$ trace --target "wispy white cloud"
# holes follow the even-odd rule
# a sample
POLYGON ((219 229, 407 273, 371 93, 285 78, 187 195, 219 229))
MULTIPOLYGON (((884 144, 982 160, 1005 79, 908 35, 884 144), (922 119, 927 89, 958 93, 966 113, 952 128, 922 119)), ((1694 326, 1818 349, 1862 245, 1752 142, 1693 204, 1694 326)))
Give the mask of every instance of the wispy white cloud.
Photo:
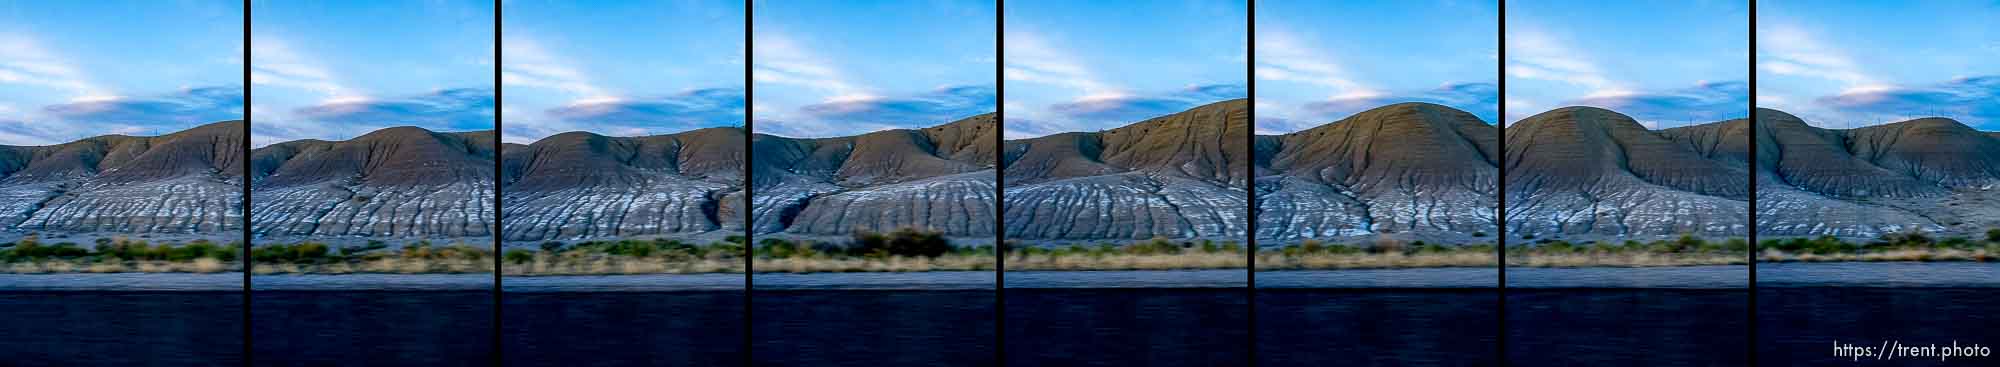
POLYGON ((1821 40, 1804 28, 1791 24, 1768 24, 1761 24, 1757 33, 1759 50, 1757 67, 1759 71, 1779 75, 1827 80, 1839 83, 1846 93, 1878 91, 1888 87, 1864 71, 1862 67, 1843 51, 1821 40))
POLYGON ((354 138, 372 131, 395 126, 419 126, 438 131, 472 131, 492 129, 495 103, 492 89, 486 88, 459 88, 433 91, 421 94, 359 99, 331 100, 322 103, 283 110, 275 110, 271 105, 250 105, 253 116, 258 116, 250 129, 253 148, 282 142, 305 139, 342 140, 354 138))
POLYGON ((1895 87, 1872 91, 1844 93, 1815 99, 1814 104, 1830 109, 1846 119, 1867 121, 1888 122, 1921 117, 1947 117, 1985 129, 2000 127, 2000 76, 1978 76, 1952 79, 1941 83, 1910 87, 1895 87))
POLYGON ((502 42, 502 51, 505 55, 501 69, 502 83, 510 88, 540 88, 561 91, 583 101, 601 102, 615 100, 615 96, 605 89, 594 84, 586 74, 567 60, 549 51, 536 40, 526 36, 508 35, 502 42))
POLYGON ((1086 125, 1073 120, 1059 120, 1020 118, 1021 114, 1014 111, 1030 111, 1026 106, 1017 101, 1003 102, 1004 108, 1010 113, 1005 122, 1006 128, 1003 132, 1004 139, 1023 139, 1065 132, 1078 131, 1085 131, 1086 125))
POLYGON ((242 118, 243 89, 239 86, 211 86, 185 89, 161 95, 74 102, 44 106, 41 111, 50 119, 81 123, 116 123, 155 127, 177 130, 192 127, 199 124, 242 118))
POLYGON ((1506 107, 1506 114, 1498 124, 1504 125, 1510 122, 1515 121, 1529 117, 1542 111, 1545 107, 1536 101, 1523 98, 1509 97, 1503 99, 1503 102, 1506 107))
POLYGON ((1003 70, 1003 81, 1040 84, 1071 92, 1075 96, 1072 100, 1052 106, 1026 106, 1019 102, 1004 102, 1009 117, 1005 123, 1004 137, 1008 139, 1021 139, 1072 131, 1081 131, 1092 125, 1072 115, 1078 112, 1092 110, 1089 106, 1108 106, 1128 104, 1135 97, 1123 87, 1102 80, 1098 74, 1073 54, 1038 33, 1011 31, 1005 35, 1003 70))
POLYGON ((1335 58, 1322 51, 1309 46, 1296 35, 1282 30, 1260 30, 1259 35, 1254 76, 1261 80, 1293 82, 1308 84, 1328 88, 1335 92, 1329 99, 1378 97, 1381 93, 1353 79, 1348 72, 1334 62, 1335 58))
POLYGON ((1005 36, 1007 40, 1004 51, 1007 56, 1003 70, 1004 80, 1059 86, 1077 91, 1083 100, 1117 98, 1129 95, 1123 89, 1100 80, 1098 76, 1069 53, 1057 47, 1039 35, 1025 32, 1010 32, 1005 36))
POLYGON ((1608 97, 1588 97, 1568 102, 1564 104, 1594 106, 1615 110, 1628 115, 1650 128, 1672 127, 1730 119, 1747 117, 1750 106, 1750 90, 1747 83, 1740 81, 1724 81, 1720 82, 1705 82, 1692 87, 1669 90, 1652 90, 1608 97))
POLYGON ((1239 82, 1208 84, 1191 84, 1179 89, 1134 91, 1123 85, 1107 81, 1090 65, 1044 35, 1027 32, 1008 32, 1002 76, 1005 81, 1037 84, 1054 87, 1059 91, 1069 92, 1068 98, 1042 106, 1024 106, 1018 102, 1006 102, 1008 118, 1003 136, 1010 139, 1030 138, 1064 132, 1095 130, 1109 123, 1129 123, 1141 119, 1180 111, 1203 104, 1247 96, 1248 89, 1239 82))
POLYGON ((251 66, 251 82, 253 86, 260 85, 300 89, 320 94, 330 101, 353 101, 366 99, 366 95, 360 91, 342 84, 326 67, 315 62, 313 58, 299 52, 286 42, 271 36, 260 35, 253 39, 251 47, 254 60, 251 66))
POLYGON ((879 123, 836 122, 811 119, 800 119, 780 120, 758 118, 754 126, 756 133, 761 134, 800 138, 824 137, 850 135, 866 132, 896 129, 905 127, 899 125, 879 123))
POLYGON ((817 120, 857 123, 938 123, 994 111, 995 90, 992 86, 977 85, 973 86, 949 86, 913 95, 880 98, 863 101, 832 102, 807 105, 800 108, 800 112, 817 120))
POLYGON ((790 85, 818 91, 827 96, 826 101, 833 102, 868 100, 878 97, 862 85, 852 81, 841 71, 834 66, 834 60, 819 56, 787 36, 774 32, 757 32, 754 41, 752 76, 754 82, 790 85))
POLYGON ((526 118, 510 118, 503 132, 504 141, 517 143, 529 143, 551 135, 571 131, 591 131, 622 136, 650 135, 680 132, 704 127, 740 125, 743 119, 744 97, 741 89, 717 88, 695 90, 664 96, 625 98, 616 101, 578 102, 534 114, 524 115, 512 109, 506 109, 506 116, 531 116, 526 118))
POLYGON ((990 87, 957 85, 911 94, 884 95, 869 85, 857 81, 834 59, 823 56, 781 31, 760 31, 754 37, 753 82, 790 86, 820 98, 817 102, 791 108, 758 103, 752 106, 756 130, 761 133, 793 137, 818 137, 848 135, 881 130, 909 127, 911 123, 935 124, 981 112, 992 110, 993 98, 990 87))
POLYGON ((1506 39, 1507 56, 1505 72, 1507 77, 1521 79, 1544 80, 1576 85, 1590 90, 1588 97, 1607 97, 1632 93, 1620 83, 1612 79, 1594 62, 1577 49, 1568 45, 1558 37, 1531 27, 1509 28, 1506 39))
POLYGON ((0 145, 53 145, 105 134, 119 134, 152 136, 183 130, 202 124, 241 118, 241 87, 218 86, 186 89, 168 94, 59 103, 34 109, 41 114, 29 116, 24 108, 9 104, 0 104, 0 145))
POLYGON ((0 83, 31 85, 57 89, 69 93, 73 101, 105 100, 118 97, 110 91, 91 82, 85 73, 65 58, 45 47, 35 39, 21 34, 0 34, 0 83))
POLYGON ((1311 102, 1300 106, 1302 111, 1319 122, 1334 118, 1343 118, 1366 110, 1397 103, 1416 102, 1440 104, 1463 110, 1478 116, 1481 120, 1492 121, 1497 117, 1500 98, 1497 85, 1489 82, 1469 82, 1467 83, 1452 83, 1429 89, 1376 94, 1372 96, 1358 97, 1343 97, 1311 102))

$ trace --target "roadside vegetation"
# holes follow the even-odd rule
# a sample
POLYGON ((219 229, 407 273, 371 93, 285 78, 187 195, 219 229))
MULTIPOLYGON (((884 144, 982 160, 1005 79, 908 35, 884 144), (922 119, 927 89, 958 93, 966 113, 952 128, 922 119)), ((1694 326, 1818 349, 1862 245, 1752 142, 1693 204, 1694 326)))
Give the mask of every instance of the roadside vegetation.
MULTIPOLYGON (((755 271, 791 273, 856 272, 989 271, 996 268, 993 245, 957 246, 938 232, 905 229, 884 233, 856 232, 844 240, 760 239, 750 255, 755 271)), ((732 236, 720 241, 701 244, 671 239, 552 242, 504 251, 499 260, 506 275, 568 275, 733 273, 745 271, 743 236, 732 236)), ((0 273, 226 272, 242 270, 242 246, 201 240, 157 243, 120 237, 96 239, 87 245, 73 242, 48 243, 30 235, 17 241, 0 243, 0 273)), ((493 271, 492 254, 485 247, 458 243, 438 245, 422 240, 398 247, 372 240, 364 245, 341 247, 317 242, 259 245, 249 250, 256 274, 437 273, 480 273, 493 271)), ((1234 241, 1153 239, 1128 243, 1081 243, 1035 246, 1012 243, 1005 252, 1008 270, 1049 271, 1234 269, 1246 266, 1246 247, 1234 241)), ((1685 235, 1672 240, 1572 242, 1552 239, 1527 239, 1508 248, 1508 264, 1517 267, 1636 267, 1745 264, 1750 243, 1738 237, 1716 241, 1685 235)), ((1258 270, 1309 270, 1496 266, 1494 243, 1455 245, 1380 239, 1356 244, 1306 240, 1256 251, 1258 270)), ((1757 244, 1758 262, 1944 261, 2000 261, 2000 228, 1979 239, 1960 237, 1937 238, 1923 233, 1894 233, 1863 242, 1832 237, 1766 239, 1757 244)))
POLYGON ((1711 265, 1739 265, 1748 263, 1749 242, 1745 239, 1733 238, 1716 241, 1685 235, 1675 239, 1646 241, 1628 240, 1620 242, 1594 241, 1576 243, 1560 240, 1532 240, 1528 244, 1510 245, 1507 254, 1509 267, 1645 267, 1711 265))
POLYGON ((1381 239, 1357 245, 1330 243, 1310 239, 1279 247, 1268 247, 1258 252, 1257 266, 1258 270, 1316 270, 1438 267, 1495 267, 1495 246, 1491 244, 1479 244, 1450 246, 1419 241, 1406 242, 1390 239, 1381 239))
POLYGON ((171 272, 208 273, 241 270, 240 255, 243 247, 236 243, 224 245, 205 240, 195 240, 184 243, 168 242, 152 244, 147 241, 122 238, 99 238, 88 246, 72 242, 45 243, 35 236, 29 236, 13 242, 0 243, 0 273, 74 273, 171 272))
POLYGON ((1913 232, 1887 234, 1866 242, 1852 242, 1833 237, 1772 239, 1760 241, 1758 258, 1759 262, 1844 262, 1909 261, 1975 261, 1979 262, 2000 261, 2000 228, 1986 231, 1984 241, 1961 237, 1935 238, 1929 235, 1913 232))
POLYGON ((898 272, 995 270, 994 248, 990 245, 968 246, 954 246, 942 233, 909 229, 901 229, 886 233, 857 231, 844 243, 837 242, 770 238, 759 240, 752 259, 752 270, 759 272, 805 273, 826 272, 898 272))
POLYGON ((484 247, 457 243, 439 246, 427 241, 418 241, 393 249, 387 242, 371 241, 361 246, 337 247, 318 242, 305 242, 285 244, 261 244, 251 248, 252 272, 256 274, 338 274, 361 273, 479 273, 492 271, 491 252, 484 247))
POLYGON ((1177 241, 1157 237, 1149 240, 1122 245, 1113 243, 1073 244, 1058 246, 1009 246, 1006 270, 1073 270, 1078 271, 1101 270, 1157 270, 1238 269, 1246 267, 1248 261, 1244 246, 1234 241, 1192 240, 1177 241))
POLYGON ((681 274, 742 272, 744 265, 742 258, 744 237, 731 236, 723 241, 706 244, 696 244, 671 239, 596 241, 569 243, 554 241, 541 243, 536 249, 518 248, 505 251, 502 255, 502 267, 505 275, 591 275, 614 274, 681 274))

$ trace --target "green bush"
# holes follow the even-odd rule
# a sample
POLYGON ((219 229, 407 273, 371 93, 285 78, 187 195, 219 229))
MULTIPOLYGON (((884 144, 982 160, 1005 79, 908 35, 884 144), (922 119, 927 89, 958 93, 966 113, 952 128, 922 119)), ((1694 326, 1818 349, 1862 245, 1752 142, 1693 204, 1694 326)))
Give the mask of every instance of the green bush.
POLYGON ((1298 252, 1302 253, 1311 254, 1321 253, 1325 251, 1326 247, 1323 243, 1317 240, 1309 239, 1300 243, 1298 252))
MULTIPOLYGON (((769 258, 808 258, 817 257, 821 253, 812 242, 797 242, 772 238, 759 241, 761 245, 757 250, 758 256, 769 258)), ((832 252, 839 253, 839 251, 832 252)))
POLYGON ((504 253, 504 260, 510 262, 517 264, 522 264, 534 260, 534 252, 526 249, 517 249, 519 248, 509 250, 504 253))
POLYGON ((60 243, 50 246, 43 245, 38 241, 31 237, 19 241, 10 249, 6 251, 6 257, 13 259, 21 259, 40 260, 48 258, 78 258, 91 255, 89 251, 78 247, 73 243, 60 243))
POLYGON ((344 247, 339 250, 340 256, 346 258, 352 258, 368 252, 384 249, 390 246, 383 241, 373 240, 369 240, 364 246, 358 247, 344 247))
POLYGON ((167 260, 174 261, 190 261, 198 258, 211 257, 215 257, 218 253, 226 250, 207 241, 196 241, 172 250, 169 254, 167 260))
POLYGON ((291 259, 296 262, 308 262, 315 261, 326 258, 329 252, 329 246, 321 243, 309 242, 299 244, 293 247, 292 252, 291 259))
POLYGON ((904 228, 886 234, 864 231, 857 231, 851 235, 852 239, 849 245, 850 255, 873 257, 902 256, 935 258, 950 252, 954 249, 941 233, 904 228))
POLYGON ((489 256, 490 252, 485 248, 461 244, 453 244, 445 247, 436 252, 436 258, 443 259, 455 258, 465 260, 480 260, 485 259, 489 256))
POLYGON ((1745 239, 1741 238, 1730 238, 1723 243, 1721 251, 1727 253, 1747 253, 1750 249, 1749 242, 1745 239))
POLYGON ((1182 247, 1163 237, 1156 237, 1148 241, 1134 244, 1125 247, 1124 251, 1129 254, 1143 255, 1179 254, 1182 247))

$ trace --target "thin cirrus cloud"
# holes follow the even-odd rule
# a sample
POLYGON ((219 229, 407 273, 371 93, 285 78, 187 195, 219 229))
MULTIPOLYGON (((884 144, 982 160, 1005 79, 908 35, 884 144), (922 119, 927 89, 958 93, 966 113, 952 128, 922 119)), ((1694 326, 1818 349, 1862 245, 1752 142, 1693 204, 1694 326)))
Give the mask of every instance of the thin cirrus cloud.
POLYGON ((703 127, 736 125, 742 121, 745 99, 741 90, 730 88, 714 88, 695 90, 666 97, 583 102, 550 109, 544 113, 550 118, 570 124, 613 125, 612 130, 623 130, 615 126, 663 128, 670 130, 686 130, 703 127))
POLYGON ((29 146, 56 145, 101 135, 162 135, 216 122, 242 119, 244 89, 232 55, 241 54, 231 41, 240 40, 240 27, 220 26, 218 20, 241 19, 241 12, 226 6, 180 2, 136 2, 113 4, 58 2, 11 2, 0 11, 0 145, 29 146), (103 22, 107 19, 128 19, 143 18, 143 22, 103 22))
MULTIPOLYGON (((1044 112, 1026 117, 1011 117, 1006 120, 1005 139, 1022 139, 1068 132, 1098 130, 1108 127, 1121 126, 1144 119, 1171 114, 1206 104, 1232 99, 1247 98, 1248 90, 1245 86, 1233 84, 1211 84, 1193 86, 1173 91, 1144 95, 1121 94, 1097 97, 1085 97, 1077 100, 1049 105, 1044 112)), ((1009 105, 1010 110, 1021 107, 1009 105)))
POLYGON ((877 97, 865 87, 849 80, 846 74, 830 64, 832 60, 813 52, 787 36, 776 32, 761 32, 755 36, 753 53, 755 57, 751 73, 754 82, 783 85, 814 90, 830 96, 830 100, 855 100, 877 97))
POLYGON ((1007 139, 1022 139, 1068 132, 1097 130, 1125 125, 1145 119, 1179 112, 1195 107, 1224 100, 1248 98, 1248 87, 1233 83, 1206 83, 1168 90, 1137 92, 1094 66, 1084 63, 1072 50, 1059 47, 1042 33, 1015 32, 1007 34, 1006 59, 1003 65, 1003 80, 1039 88, 1030 92, 1037 96, 1057 98, 1044 104, 1036 104, 1027 98, 1006 103, 1010 114, 1004 134, 1007 139))
POLYGON ((1742 80, 1748 71, 1743 62, 1750 52, 1741 45, 1749 31, 1739 17, 1747 15, 1747 4, 1727 1, 1689 4, 1669 4, 1645 2, 1557 2, 1508 3, 1503 74, 1510 86, 1504 100, 1507 121, 1516 121, 1557 108, 1580 105, 1598 107, 1628 115, 1651 128, 1666 128, 1748 116, 1751 91, 1742 80), (1580 10, 1602 16, 1588 19, 1565 16, 1580 10))
POLYGON ((1833 128, 1853 128, 1925 117, 1946 117, 1986 130, 2000 129, 2000 65, 1990 61, 2000 53, 1993 40, 1993 19, 2000 14, 2000 3, 1985 1, 1949 1, 1896 3, 1759 0, 1759 8, 1781 10, 1759 12, 1757 23, 1756 71, 1760 81, 1756 95, 1758 107, 1785 111, 1815 125, 1833 128))
POLYGON ((1504 70, 1507 77, 1558 82, 1584 88, 1592 94, 1609 94, 1621 91, 1623 87, 1608 76, 1595 62, 1565 42, 1548 33, 1527 27, 1510 28, 1505 39, 1508 57, 1504 70))
POLYGON ((456 88, 409 96, 390 98, 360 98, 340 99, 279 111, 266 111, 267 106, 252 106, 253 113, 258 116, 284 116, 277 118, 258 118, 252 127, 251 136, 253 146, 259 147, 287 141, 307 139, 336 140, 350 139, 378 129, 401 126, 417 126, 432 130, 451 131, 491 130, 495 101, 492 90, 483 88, 456 88))
POLYGON ((1591 96, 1566 103, 1572 105, 1583 105, 1601 107, 1628 115, 1652 128, 1698 124, 1730 119, 1747 117, 1750 104, 1750 92, 1747 84, 1740 81, 1703 83, 1693 87, 1675 90, 1639 92, 1606 96, 1591 96))
POLYGON ((1843 50, 1831 46, 1800 26, 1789 24, 1761 25, 1757 35, 1759 41, 1757 70, 1771 74, 1825 80, 1838 83, 1842 88, 1853 90, 1880 86, 1876 78, 1867 74, 1860 65, 1843 50))
POLYGON ((1256 51, 1256 64, 1253 71, 1255 77, 1264 80, 1303 83, 1331 90, 1340 95, 1361 95, 1374 93, 1370 88, 1351 78, 1349 72, 1333 61, 1334 58, 1319 50, 1305 45, 1309 42, 1300 41, 1297 36, 1285 31, 1270 29, 1260 32, 1256 51))
POLYGON ((996 94, 992 86, 951 86, 912 96, 835 101, 807 105, 800 108, 801 113, 814 118, 833 122, 856 123, 877 123, 907 121, 948 121, 994 111, 996 94))
POLYGON ((952 85, 916 92, 882 92, 880 87, 856 82, 850 71, 840 68, 839 60, 811 50, 782 33, 769 32, 756 35, 752 72, 753 81, 797 94, 809 102, 798 103, 781 97, 768 104, 761 102, 755 109, 759 117, 755 125, 758 133, 792 137, 816 137, 858 134, 873 131, 936 125, 995 111, 997 106, 997 94, 991 85, 952 85))
POLYGON ((119 98, 90 100, 46 106, 42 110, 52 117, 65 121, 79 123, 111 123, 141 125, 162 125, 185 128, 193 125, 242 118, 243 88, 230 86, 191 88, 163 95, 133 98, 119 98))
POLYGON ((579 68, 571 66, 572 63, 550 52, 538 41, 529 37, 509 35, 502 43, 502 51, 506 56, 501 72, 503 85, 514 87, 543 88, 557 90, 586 99, 608 98, 609 93, 604 89, 591 82, 579 68))
POLYGON ((1329 124, 1361 112, 1403 102, 1427 102, 1469 112, 1488 122, 1496 120, 1499 96, 1493 68, 1498 53, 1496 40, 1498 2, 1339 2, 1279 0, 1258 3, 1273 15, 1256 18, 1253 75, 1260 83, 1254 107, 1259 118, 1256 129, 1259 134, 1286 134, 1329 124), (1384 42, 1380 34, 1395 34, 1425 42, 1384 42), (1362 22, 1327 23, 1329 17, 1358 19, 1362 22), (1358 26, 1372 31, 1354 33, 1358 26))
POLYGON ((110 97, 110 92, 93 82, 69 59, 43 46, 42 42, 35 38, 22 34, 0 34, 0 55, 7 55, 0 58, 0 84, 15 84, 30 85, 61 90, 77 99, 101 99, 110 97))
POLYGON ((1882 121, 1897 120, 1925 116, 1938 116, 1952 118, 1964 123, 1987 130, 2000 130, 2000 76, 1978 76, 1958 79, 1926 86, 1885 88, 1826 96, 1815 99, 1814 103, 1844 116, 1882 121))
POLYGON ((554 92, 550 95, 524 97, 529 103, 509 102, 503 139, 509 142, 527 144, 548 136, 571 131, 590 131, 625 136, 647 135, 678 132, 703 128, 742 125, 746 104, 743 89, 733 87, 705 87, 667 95, 649 96, 632 96, 597 82, 598 78, 576 60, 559 53, 533 37, 509 35, 503 42, 503 51, 508 54, 501 69, 502 84, 508 88, 554 92), (515 112, 515 107, 528 110, 515 112))
POLYGON ((153 135, 167 134, 205 124, 243 118, 242 87, 218 86, 186 89, 166 94, 140 97, 115 97, 88 99, 47 105, 37 109, 41 113, 37 119, 0 118, 0 145, 52 145, 104 134, 153 135))
POLYGON ((1248 37, 1248 2, 1198 0, 1139 4, 1033 0, 1011 5, 1006 10, 1000 66, 1007 93, 1002 105, 1008 118, 1003 134, 1006 139, 1028 139, 1069 132, 1100 131, 1122 127, 1201 106, 1247 97, 1248 37))
MULTIPOLYGON (((996 111, 996 93, 992 86, 949 86, 908 96, 877 97, 873 96, 832 100, 801 106, 794 111, 780 111, 768 114, 779 117, 759 117, 755 124, 758 133, 790 137, 813 137, 846 135, 885 130, 937 125, 996 111)), ((763 116, 773 107, 758 106, 759 115, 763 116)))
POLYGON ((457 88, 398 98, 351 100, 336 101, 299 108, 293 111, 293 115, 312 121, 342 124, 378 124, 384 122, 444 127, 449 129, 472 130, 490 128, 495 101, 492 90, 481 88, 457 88))
POLYGON ((1370 109, 1396 103, 1413 102, 1431 103, 1449 106, 1469 112, 1488 122, 1497 121, 1499 100, 1498 86, 1493 83, 1456 83, 1428 90, 1386 95, 1372 95, 1344 98, 1337 98, 1305 104, 1302 108, 1318 117, 1331 118, 1350 115, 1370 109))
POLYGON ((299 89, 336 99, 357 97, 360 93, 337 80, 332 72, 309 56, 297 51, 287 42, 272 36, 261 36, 253 39, 251 48, 256 58, 251 65, 251 84, 256 85, 264 85, 299 89))
POLYGON ((1007 59, 1003 67, 1003 80, 1026 82, 1059 86, 1079 92, 1088 97, 1121 94, 1118 89, 1099 79, 1098 75, 1069 54, 1056 47, 1040 35, 1026 32, 1013 32, 1006 35, 1008 42, 1004 45, 1007 59))
POLYGON ((1088 97, 1078 101, 1056 104, 1049 107, 1050 112, 1067 119, 1098 122, 1129 122, 1178 112, 1207 103, 1222 100, 1244 98, 1248 96, 1248 89, 1240 85, 1224 84, 1220 85, 1201 85, 1167 93, 1144 96, 1088 97))

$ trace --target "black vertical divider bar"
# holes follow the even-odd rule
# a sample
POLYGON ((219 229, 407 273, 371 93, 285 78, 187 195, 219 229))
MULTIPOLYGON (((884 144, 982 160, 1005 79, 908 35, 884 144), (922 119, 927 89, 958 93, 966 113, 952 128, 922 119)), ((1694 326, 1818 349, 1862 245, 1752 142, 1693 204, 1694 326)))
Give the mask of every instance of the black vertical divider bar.
POLYGON ((752 76, 754 61, 754 26, 754 0, 744 0, 745 17, 743 38, 744 42, 744 87, 745 109, 743 127, 744 156, 742 166, 744 200, 743 204, 744 264, 742 364, 747 367, 753 365, 752 351, 754 344, 752 316, 752 308, 754 285, 754 204, 753 195, 754 177, 753 173, 754 141, 754 108, 750 108, 754 99, 754 85, 752 76))
POLYGON ((1749 140, 1747 159, 1752 162, 1750 171, 1748 213, 1749 224, 1747 237, 1750 243, 1747 256, 1747 298, 1746 333, 1748 338, 1746 342, 1748 365, 1756 365, 1757 323, 1756 315, 1757 271, 1757 254, 1760 250, 1759 246, 1757 218, 1758 186, 1756 161, 1758 162, 1756 143, 1757 130, 1756 91, 1755 57, 1756 43, 1756 1, 1751 1, 1749 5, 1749 27, 1746 32, 1751 52, 1747 54, 1746 67, 1751 92, 1747 139, 1749 140))
POLYGON ((1248 0, 1246 22, 1246 93, 1250 103, 1247 110, 1248 128, 1244 133, 1246 137, 1245 148, 1248 161, 1245 165, 1246 181, 1246 287, 1245 330, 1246 366, 1255 366, 1257 361, 1256 326, 1256 257, 1260 249, 1256 239, 1259 214, 1256 192, 1256 169, 1255 96, 1256 92, 1254 71, 1255 59, 1255 0, 1248 0))
POLYGON ((1004 103, 998 103, 1005 100, 1004 82, 1004 0, 995 0, 995 84, 996 96, 995 137, 993 142, 998 153, 995 158, 994 227, 996 273, 995 293, 994 336, 995 366, 1005 366, 1005 259, 1010 250, 1007 245, 1005 231, 1005 142, 1005 111, 1004 103))
POLYGON ((498 366, 503 364, 502 292, 503 264, 500 256, 503 250, 502 238, 502 172, 503 166, 501 149, 505 146, 502 142, 504 121, 502 110, 504 87, 501 83, 502 47, 502 21, 503 3, 499 0, 494 1, 493 56, 494 96, 495 100, 494 121, 493 158, 494 166, 492 186, 494 217, 490 228, 492 239, 493 283, 492 287, 493 309, 491 365, 498 366))
MULTIPOLYGON (((251 132, 252 108, 242 109, 244 121, 240 146, 242 168, 240 177, 241 191, 241 218, 242 252, 239 258, 242 268, 242 324, 243 366, 251 366, 253 357, 251 332, 251 286, 254 262, 251 256, 252 237, 251 220, 251 193, 250 184, 252 168, 250 162, 252 141, 250 137, 251 132)), ((251 0, 243 0, 242 71, 243 106, 250 106, 253 90, 251 86, 251 52, 251 0)))
POLYGON ((1495 122, 1499 135, 1497 147, 1499 159, 1497 166, 1498 173, 1496 217, 1497 294, 1496 299, 1496 354, 1499 365, 1507 366, 1507 310, 1506 306, 1507 294, 1507 243, 1509 236, 1507 232, 1507 171, 1506 105, 1504 97, 1506 90, 1505 66, 1506 60, 1505 34, 1506 30, 1506 0, 1500 0, 1498 10, 1499 31, 1496 35, 1496 73, 1498 89, 1503 101, 1498 108, 1499 120, 1495 122))

